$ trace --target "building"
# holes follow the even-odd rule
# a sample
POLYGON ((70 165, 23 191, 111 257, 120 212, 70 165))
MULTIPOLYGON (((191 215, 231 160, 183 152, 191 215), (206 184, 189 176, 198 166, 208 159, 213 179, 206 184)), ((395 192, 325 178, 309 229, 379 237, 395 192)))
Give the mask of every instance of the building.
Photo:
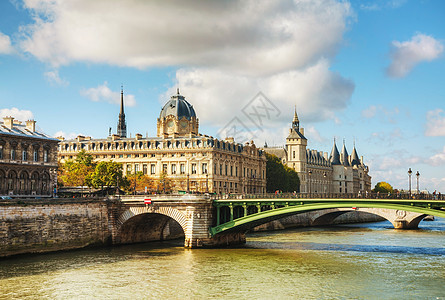
POLYGON ((199 133, 199 121, 192 105, 178 92, 164 105, 157 121, 157 137, 143 137, 140 133, 132 137, 126 137, 126 129, 124 109, 124 95, 121 91, 121 105, 117 133, 102 139, 80 136, 73 140, 62 140, 59 144, 59 160, 63 162, 69 159, 74 159, 79 151, 83 149, 92 155, 96 161, 112 160, 123 164, 124 174, 130 174, 140 172, 158 179, 164 171, 174 182, 176 191, 204 192, 217 193, 264 193, 266 186, 266 159, 264 153, 252 142, 244 144, 236 143, 232 137, 221 140, 199 133))
POLYGON ((11 117, 5 117, 0 124, 0 195, 6 195, 16 197, 27 197, 31 196, 40 197, 48 197, 53 195, 53 190, 57 181, 57 150, 58 140, 36 130, 35 120, 28 120, 25 125, 11 117))
POLYGON ((299 118, 295 109, 295 112, 290 130, 284 147, 267 147, 267 144, 263 149, 268 153, 273 154, 280 158, 283 163, 297 172, 300 179, 300 192, 307 193, 362 193, 371 191, 371 178, 369 175, 369 168, 363 163, 363 156, 359 159, 355 145, 351 155, 348 154, 344 142, 341 153, 338 151, 335 140, 331 153, 314 150, 307 148, 308 141, 304 134, 304 128, 300 127, 299 118))

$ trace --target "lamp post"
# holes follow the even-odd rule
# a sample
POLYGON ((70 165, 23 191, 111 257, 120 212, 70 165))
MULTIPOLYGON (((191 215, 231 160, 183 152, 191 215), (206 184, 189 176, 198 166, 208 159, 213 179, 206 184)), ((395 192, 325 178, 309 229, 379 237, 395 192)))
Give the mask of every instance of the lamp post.
POLYGON ((308 172, 309 178, 308 176, 309 190, 309 194, 311 194, 311 178, 312 172, 310 169, 308 172))
POLYGON ((420 193, 419 188, 419 180, 420 174, 418 170, 416 174, 417 184, 417 194, 419 194, 420 193))
POLYGON ((327 173, 325 172, 323 173, 324 181, 324 192, 326 195, 326 183, 327 185, 326 181, 327 173))
POLYGON ((408 171, 409 181, 409 196, 411 199, 411 179, 412 171, 410 167, 408 171))
POLYGON ((187 174, 187 193, 190 193, 189 182, 189 174, 187 174))

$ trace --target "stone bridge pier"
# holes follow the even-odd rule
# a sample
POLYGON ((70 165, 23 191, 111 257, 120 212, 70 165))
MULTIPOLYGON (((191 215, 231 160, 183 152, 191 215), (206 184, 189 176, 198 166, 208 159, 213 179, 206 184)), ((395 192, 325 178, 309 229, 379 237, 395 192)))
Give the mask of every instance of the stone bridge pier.
POLYGON ((245 243, 246 239, 244 233, 229 233, 219 234, 213 237, 210 234, 209 229, 213 224, 213 208, 212 201, 208 196, 186 195, 165 195, 161 196, 155 196, 143 197, 139 196, 131 197, 125 197, 117 201, 113 201, 113 205, 110 206, 109 219, 109 225, 112 237, 112 244, 122 244, 144 242, 184 237, 184 246, 188 248, 212 247, 232 245, 245 243))

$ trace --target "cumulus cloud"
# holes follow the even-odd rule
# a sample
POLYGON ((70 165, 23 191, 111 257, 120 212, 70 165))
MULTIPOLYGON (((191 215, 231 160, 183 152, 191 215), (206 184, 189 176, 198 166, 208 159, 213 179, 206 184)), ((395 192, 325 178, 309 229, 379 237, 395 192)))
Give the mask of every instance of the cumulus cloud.
POLYGON ((15 107, 14 107, 10 109, 4 108, 6 109, 0 109, 0 118, 2 118, 8 116, 14 117, 16 119, 23 122, 27 120, 35 119, 34 118, 34 116, 32 112, 28 110, 21 110, 15 107))
POLYGON ((58 71, 59 70, 52 70, 54 71, 49 71, 44 73, 44 76, 49 83, 52 84, 63 86, 65 86, 69 85, 69 82, 66 80, 62 78, 60 78, 58 71))
POLYGON ((184 3, 180 0, 156 2, 152 1, 132 1, 130 6, 127 1, 88 0, 67 1, 25 0, 23 5, 34 15, 34 23, 22 28, 23 36, 21 44, 22 49, 38 58, 55 66, 64 65, 74 61, 83 61, 135 67, 190 65, 203 67, 216 66, 221 69, 229 69, 252 74, 269 74, 295 68, 303 67, 323 57, 331 57, 336 51, 346 26, 345 19, 352 14, 349 3, 331 0, 303 1, 207 1, 203 0, 184 3))
MULTIPOLYGON (((180 86, 183 95, 194 105, 201 122, 220 126, 236 115, 243 120, 248 119, 243 113, 243 109, 250 104, 256 94, 261 91, 282 114, 277 118, 264 118, 264 126, 281 126, 286 123, 290 123, 293 116, 293 107, 297 104, 299 116, 304 116, 304 122, 324 120, 329 118, 333 118, 336 111, 346 108, 355 86, 353 82, 344 78, 340 74, 331 72, 327 61, 322 59, 312 66, 299 70, 294 70, 269 76, 256 77, 232 74, 221 70, 209 69, 198 69, 184 68, 177 71, 176 79, 180 86)), ((163 104, 169 96, 175 93, 175 84, 159 99, 163 104)))
POLYGON ((4 34, 1 31, 0 33, 0 54, 10 54, 14 52, 14 48, 12 47, 10 38, 9 36, 4 34))
POLYGON ((396 41, 392 41, 392 50, 391 57, 392 61, 390 65, 387 69, 387 75, 394 78, 400 78, 405 76, 418 64, 425 61, 431 61, 439 57, 439 56, 443 51, 443 47, 442 43, 430 36, 418 33, 409 41, 402 42, 396 41))
MULTIPOLYGON (((95 102, 108 102, 108 103, 120 105, 121 96, 119 91, 113 91, 108 87, 108 83, 104 82, 103 84, 98 86, 94 88, 82 89, 80 92, 81 95, 95 102)), ((134 95, 124 94, 124 102, 126 107, 131 107, 136 105, 136 101, 134 95)))
POLYGON ((428 111, 426 117, 427 120, 425 134, 427 136, 445 136, 445 118, 444 111, 441 109, 435 109, 437 110, 428 111))

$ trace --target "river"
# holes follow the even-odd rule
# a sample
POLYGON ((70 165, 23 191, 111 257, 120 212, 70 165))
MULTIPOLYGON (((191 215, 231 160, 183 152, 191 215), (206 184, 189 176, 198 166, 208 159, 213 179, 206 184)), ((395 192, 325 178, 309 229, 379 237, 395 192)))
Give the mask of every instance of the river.
POLYGON ((238 248, 222 249, 184 249, 181 241, 151 243, 16 257, 0 261, 0 299, 207 299, 211 298, 226 299, 235 298, 246 299, 445 299, 445 219, 437 219, 432 222, 421 221, 419 230, 394 230, 389 222, 328 227, 301 228, 282 231, 248 234, 246 245, 238 248))

